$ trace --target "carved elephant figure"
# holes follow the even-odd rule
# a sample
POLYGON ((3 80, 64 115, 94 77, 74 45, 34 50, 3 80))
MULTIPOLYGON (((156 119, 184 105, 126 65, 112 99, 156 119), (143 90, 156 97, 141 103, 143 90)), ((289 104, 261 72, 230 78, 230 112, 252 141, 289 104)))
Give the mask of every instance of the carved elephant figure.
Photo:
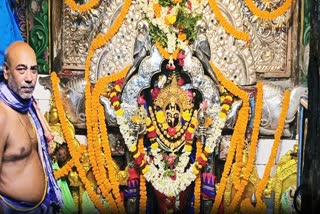
MULTIPOLYGON (((277 85, 270 83, 264 83, 263 90, 263 108, 260 126, 260 134, 268 136, 274 135, 277 127, 281 110, 283 98, 284 89, 277 85)), ((287 137, 291 137, 291 133, 289 129, 289 125, 295 118, 296 113, 298 109, 301 97, 307 96, 308 92, 307 88, 302 86, 296 86, 291 90, 289 107, 287 115, 285 122, 285 128, 284 126, 283 136, 287 137)), ((226 125, 227 128, 233 128, 236 122, 239 110, 242 105, 242 101, 237 99, 233 104, 227 118, 226 125)))
MULTIPOLYGON (((60 82, 59 84, 59 88, 64 110, 66 113, 67 117, 74 126, 76 128, 80 129, 84 129, 86 128, 85 105, 85 97, 84 90, 86 82, 84 79, 71 79, 65 84, 64 84, 60 82)), ((39 83, 46 89, 50 90, 51 94, 52 92, 52 88, 51 83, 50 76, 45 76, 47 77, 39 77, 39 83)))
MULTIPOLYGON (((260 126, 260 135, 274 135, 277 128, 282 105, 284 89, 277 85, 269 83, 265 83, 263 87, 263 109, 261 121, 260 126)), ((290 95, 290 99, 288 112, 286 117, 284 130, 282 135, 286 137, 291 137, 292 134, 289 129, 289 125, 295 118, 296 113, 297 113, 300 102, 300 97, 307 96, 308 92, 307 88, 302 86, 295 86, 291 91, 290 95)))

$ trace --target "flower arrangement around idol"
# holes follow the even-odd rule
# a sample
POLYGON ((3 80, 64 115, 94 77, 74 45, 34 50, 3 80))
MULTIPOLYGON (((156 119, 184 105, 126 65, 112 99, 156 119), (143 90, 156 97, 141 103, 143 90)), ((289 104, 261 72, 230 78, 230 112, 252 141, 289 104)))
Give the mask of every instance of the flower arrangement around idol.
POLYGON ((170 59, 169 63, 172 65, 172 59, 177 59, 179 53, 183 54, 186 47, 194 41, 197 34, 196 26, 197 22, 202 18, 202 11, 206 3, 205 1, 191 0, 153 0, 149 1, 143 0, 139 0, 138 3, 142 14, 144 14, 149 23, 149 33, 153 41, 161 53, 166 59, 170 59))
MULTIPOLYGON (((193 182, 199 174, 202 168, 205 167, 209 156, 214 150, 218 139, 224 126, 228 112, 233 101, 233 96, 224 89, 221 98, 221 104, 209 105, 207 100, 203 100, 201 93, 191 87, 191 81, 189 76, 182 72, 181 66, 175 65, 176 70, 172 70, 167 66, 163 66, 165 71, 155 75, 150 88, 143 90, 137 98, 138 109, 129 122, 123 115, 123 111, 121 105, 120 94, 123 80, 117 81, 107 88, 107 92, 105 96, 110 99, 117 116, 117 121, 125 142, 134 159, 135 164, 140 168, 147 181, 151 182, 155 189, 168 196, 176 196, 193 182), (129 126, 130 123, 136 124, 140 128, 145 125, 142 132, 145 134, 144 141, 145 148, 144 152, 138 150, 138 140, 135 136, 140 132, 129 126), (203 146, 198 148, 202 152, 196 151, 200 155, 195 158, 195 142, 200 138, 197 134, 200 125, 207 129, 205 142, 201 142, 203 146), (199 111, 206 115, 203 122, 199 124, 199 111)), ((162 63, 165 65, 167 60, 162 63)))

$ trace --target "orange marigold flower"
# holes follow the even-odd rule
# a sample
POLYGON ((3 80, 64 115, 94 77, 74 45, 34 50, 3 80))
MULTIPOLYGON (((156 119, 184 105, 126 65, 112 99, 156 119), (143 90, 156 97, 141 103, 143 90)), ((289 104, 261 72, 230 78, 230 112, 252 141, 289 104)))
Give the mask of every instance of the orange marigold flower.
POLYGON ((156 18, 159 18, 161 16, 161 12, 162 8, 160 4, 158 3, 154 3, 153 6, 154 14, 156 18))
POLYGON ((178 39, 182 41, 186 40, 187 36, 185 35, 187 34, 181 33, 178 34, 178 39))

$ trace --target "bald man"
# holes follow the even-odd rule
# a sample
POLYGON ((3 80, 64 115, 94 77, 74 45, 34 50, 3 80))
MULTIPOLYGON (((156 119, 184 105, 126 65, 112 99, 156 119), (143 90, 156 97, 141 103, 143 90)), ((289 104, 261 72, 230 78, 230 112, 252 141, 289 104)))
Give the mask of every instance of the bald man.
POLYGON ((39 110, 33 97, 33 92, 36 85, 38 74, 38 67, 34 50, 26 43, 20 41, 13 43, 6 49, 3 68, 4 81, 0 83, 0 188, 0 212, 7 213, 57 213, 63 205, 61 198, 61 193, 53 176, 50 159, 47 150, 47 140, 52 140, 48 127, 39 110))

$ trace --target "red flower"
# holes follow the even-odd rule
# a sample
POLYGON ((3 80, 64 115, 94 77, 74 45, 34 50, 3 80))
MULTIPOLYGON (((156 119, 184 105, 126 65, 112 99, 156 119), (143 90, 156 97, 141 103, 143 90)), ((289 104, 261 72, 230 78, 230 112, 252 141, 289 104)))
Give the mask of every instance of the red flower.
POLYGON ((178 63, 180 66, 184 66, 184 60, 186 55, 184 53, 180 52, 177 57, 178 61, 178 63))
POLYGON ((144 154, 141 153, 139 157, 134 160, 136 161, 134 161, 136 165, 140 166, 144 158, 144 154))
POLYGON ((157 135, 156 130, 154 130, 152 131, 147 133, 147 137, 150 138, 155 138, 157 135))
POLYGON ((157 87, 156 87, 154 88, 153 89, 151 95, 153 100, 155 100, 157 97, 160 91, 161 90, 157 87))
POLYGON ((138 96, 137 100, 138 104, 143 105, 146 103, 145 98, 144 100, 143 96, 138 96))
POLYGON ((171 176, 169 177, 173 180, 176 180, 176 173, 175 171, 173 176, 171 176))
POLYGON ((119 79, 115 81, 115 84, 120 86, 121 87, 124 81, 124 78, 120 79, 119 79))
POLYGON ((168 130, 168 134, 171 136, 175 136, 176 134, 176 128, 175 127, 173 128, 174 127, 169 127, 168 130))
POLYGON ((180 86, 184 85, 185 82, 183 78, 179 78, 177 84, 178 82, 179 87, 180 86))
POLYGON ((113 103, 117 101, 119 101, 119 97, 117 96, 113 96, 111 99, 112 104, 113 103))
POLYGON ((201 156, 197 158, 197 162, 198 161, 201 166, 202 164, 202 167, 205 167, 207 162, 208 161, 203 160, 203 158, 201 156))
POLYGON ((185 134, 185 139, 188 140, 192 140, 193 138, 192 134, 188 131, 186 131, 185 134))

